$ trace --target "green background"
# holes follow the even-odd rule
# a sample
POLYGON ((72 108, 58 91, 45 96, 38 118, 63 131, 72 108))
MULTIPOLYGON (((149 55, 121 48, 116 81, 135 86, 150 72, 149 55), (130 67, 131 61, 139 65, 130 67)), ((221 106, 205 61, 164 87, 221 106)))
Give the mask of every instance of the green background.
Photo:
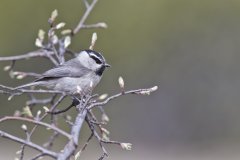
MULTIPOLYGON (((110 137, 114 140, 133 143, 133 151, 124 151, 115 145, 107 146, 110 154, 110 158, 115 160, 122 159, 175 159, 219 159, 239 159, 240 129, 240 100, 239 96, 240 88, 239 55, 240 45, 240 1, 236 0, 124 0, 117 1, 109 0, 100 0, 87 20, 87 24, 105 21, 108 25, 108 30, 100 29, 82 30, 72 39, 71 50, 78 51, 88 48, 90 43, 92 33, 97 31, 98 39, 94 49, 103 53, 108 62, 112 67, 105 72, 102 80, 96 89, 95 93, 107 93, 111 94, 119 92, 117 80, 119 76, 123 76, 126 84, 126 89, 133 89, 159 85, 159 90, 150 96, 128 96, 117 99, 106 106, 106 110, 111 120, 107 128, 111 133, 110 137)), ((34 43, 39 29, 48 30, 47 18, 55 8, 59 11, 58 22, 63 21, 67 23, 66 28, 74 28, 84 12, 84 6, 81 0, 43 0, 39 1, 23 0, 19 1, 13 0, 0 0, 0 56, 19 55, 36 49, 34 43)), ((16 97, 11 102, 7 101, 7 96, 0 95, 0 117, 13 114, 14 110, 19 109, 24 106, 25 97, 16 97)), ((40 73, 52 67, 52 65, 43 59, 35 60, 17 62, 16 69, 22 71, 31 71, 40 73)), ((19 147, 16 143, 0 138, 0 156, 5 155, 4 159, 13 159, 19 147)), ((96 141, 92 141, 83 155, 84 159, 97 159, 101 152, 96 141)), ((9 86, 15 86, 29 82, 33 79, 20 80, 10 79, 7 73, 2 70, 0 74, 0 83, 9 86)), ((12 133, 21 133, 20 123, 5 123, 0 125, 1 129, 5 129, 12 133)), ((49 134, 44 128, 34 138, 39 142, 44 142, 49 134)), ((81 140, 82 145, 89 132, 86 126, 83 131, 84 136, 81 140)), ((6 62, 0 62, 0 69, 9 64, 6 62)), ((58 148, 65 140, 60 140, 58 148)), ((68 113, 74 115, 74 109, 68 113)))

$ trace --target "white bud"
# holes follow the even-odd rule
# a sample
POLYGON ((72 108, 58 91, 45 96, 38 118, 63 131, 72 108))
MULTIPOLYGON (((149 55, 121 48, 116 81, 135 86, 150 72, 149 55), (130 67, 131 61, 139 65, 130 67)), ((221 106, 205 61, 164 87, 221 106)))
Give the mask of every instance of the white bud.
POLYGON ((101 131, 107 134, 108 135, 111 133, 105 128, 101 128, 101 131))
POLYGON ((95 31, 92 36, 91 44, 89 48, 89 49, 93 50, 95 44, 97 39, 97 33, 95 31))
POLYGON ((21 127, 24 131, 27 131, 27 127, 24 123, 21 127))
POLYGON ((64 48, 67 48, 71 43, 71 38, 72 37, 69 36, 65 37, 64 42, 64 48))
POLYGON ((11 66, 7 65, 9 66, 6 66, 2 69, 5 71, 7 71, 11 69, 11 66))
POLYGON ((107 28, 108 27, 106 23, 102 22, 98 23, 98 26, 103 28, 107 28))
POLYGON ((108 96, 108 94, 103 94, 98 97, 99 100, 103 100, 107 98, 108 96))
POLYGON ((18 110, 16 110, 13 115, 15 117, 20 117, 21 116, 21 112, 18 110))
POLYGON ((79 153, 78 151, 74 157, 74 160, 77 160, 80 156, 80 152, 81 154, 80 150, 79 153))
POLYGON ((51 16, 49 20, 50 20, 50 24, 51 23, 55 20, 58 15, 58 11, 55 9, 51 14, 51 16))
POLYGON ((103 122, 109 122, 109 118, 105 113, 101 115, 103 116, 101 118, 103 122))
POLYGON ((46 111, 44 112, 49 112, 49 108, 45 106, 43 106, 43 109, 46 111))
POLYGON ((102 140, 109 141, 110 139, 106 133, 104 131, 102 134, 102 140))
POLYGON ((72 120, 72 117, 69 115, 67 115, 66 118, 69 122, 70 121, 72 120))
POLYGON ((158 86, 155 86, 149 89, 151 90, 149 91, 153 92, 157 90, 158 88, 158 86))
POLYGON ((61 32, 62 35, 70 34, 72 31, 71 29, 67 29, 62 31, 61 32))
POLYGON ((44 30, 40 29, 38 33, 38 36, 39 40, 43 41, 44 40, 45 32, 44 30))
POLYGON ((67 23, 62 22, 56 25, 56 29, 60 29, 64 27, 66 24, 67 23))
POLYGON ((121 89, 124 89, 124 81, 122 77, 120 76, 118 80, 119 85, 121 89))
POLYGON ((95 44, 95 43, 97 39, 97 33, 95 31, 92 36, 92 42, 90 43, 94 44, 95 44))
POLYGON ((26 75, 21 74, 19 75, 15 78, 20 80, 26 77, 24 76, 26 75))
POLYGON ((53 35, 51 39, 53 44, 57 44, 58 42, 58 37, 55 35, 53 35))
POLYGON ((131 150, 132 148, 132 144, 130 143, 120 143, 120 144, 122 148, 123 149, 127 150, 131 150))
POLYGON ((27 116, 28 117, 33 117, 33 115, 29 107, 30 106, 27 106, 23 108, 23 114, 27 116))
POLYGON ((41 114, 41 110, 38 110, 37 112, 37 116, 38 118, 41 114))
POLYGON ((42 47, 43 46, 42 42, 38 37, 35 42, 35 45, 38 47, 42 47))
POLYGON ((8 97, 8 101, 11 101, 14 96, 12 95, 8 97))

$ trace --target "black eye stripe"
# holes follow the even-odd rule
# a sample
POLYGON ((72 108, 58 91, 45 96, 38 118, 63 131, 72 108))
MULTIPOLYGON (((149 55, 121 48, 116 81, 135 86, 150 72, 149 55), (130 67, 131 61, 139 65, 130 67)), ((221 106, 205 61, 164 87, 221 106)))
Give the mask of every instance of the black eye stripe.
POLYGON ((102 64, 102 61, 97 58, 98 57, 92 56, 91 55, 92 60, 93 58, 97 64, 102 64))

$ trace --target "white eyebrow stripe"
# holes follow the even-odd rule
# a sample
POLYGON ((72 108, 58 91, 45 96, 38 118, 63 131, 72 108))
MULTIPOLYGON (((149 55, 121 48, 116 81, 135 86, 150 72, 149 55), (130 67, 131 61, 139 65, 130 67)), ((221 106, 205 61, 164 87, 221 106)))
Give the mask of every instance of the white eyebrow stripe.
POLYGON ((98 59, 102 62, 103 61, 102 58, 93 53, 89 53, 89 55, 94 57, 98 59))

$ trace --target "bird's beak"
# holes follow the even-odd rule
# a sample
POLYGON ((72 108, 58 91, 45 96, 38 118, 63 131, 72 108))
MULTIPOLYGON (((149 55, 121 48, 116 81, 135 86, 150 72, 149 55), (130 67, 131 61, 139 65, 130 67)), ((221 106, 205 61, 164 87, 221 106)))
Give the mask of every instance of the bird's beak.
POLYGON ((105 67, 112 67, 108 64, 104 64, 105 67))

